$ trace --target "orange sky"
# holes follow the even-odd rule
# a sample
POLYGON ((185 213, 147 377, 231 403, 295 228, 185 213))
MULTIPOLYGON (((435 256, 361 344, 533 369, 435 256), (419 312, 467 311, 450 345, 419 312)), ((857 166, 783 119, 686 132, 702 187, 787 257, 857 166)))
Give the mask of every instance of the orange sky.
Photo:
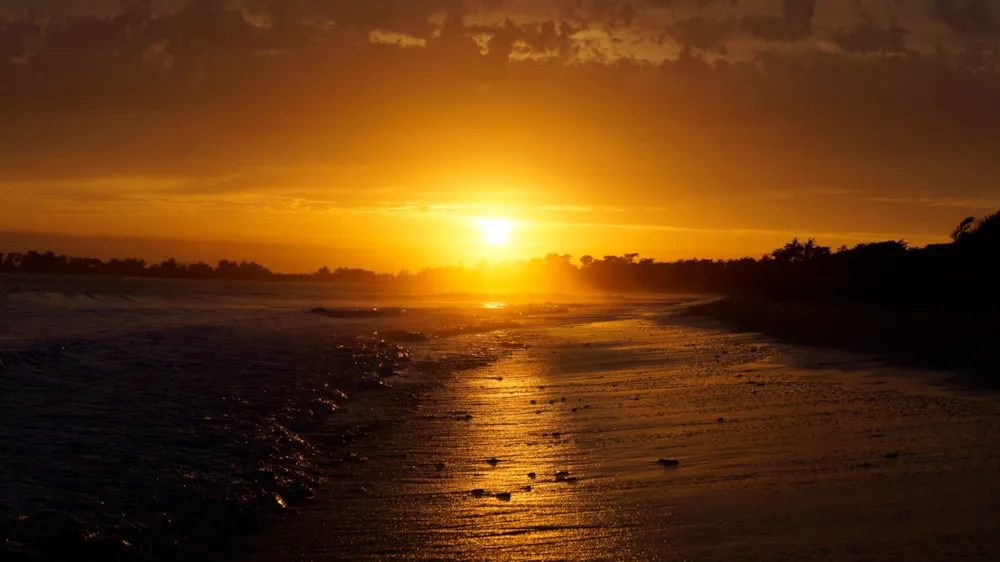
POLYGON ((918 245, 943 240, 960 219, 998 209, 1000 82, 996 70, 1000 4, 994 1, 678 0, 672 3, 616 0, 403 0, 378 3, 341 0, 154 1, 123 12, 119 1, 0 0, 0 84, 0 171, 0 246, 43 240, 9 233, 60 234, 43 242, 104 257, 127 251, 156 259, 256 259, 282 271, 304 271, 328 263, 388 270, 559 253, 577 255, 635 252, 662 259, 759 255, 795 236, 815 236, 828 246, 899 237, 918 245), (497 216, 514 222, 509 244, 485 245, 476 218, 497 216))

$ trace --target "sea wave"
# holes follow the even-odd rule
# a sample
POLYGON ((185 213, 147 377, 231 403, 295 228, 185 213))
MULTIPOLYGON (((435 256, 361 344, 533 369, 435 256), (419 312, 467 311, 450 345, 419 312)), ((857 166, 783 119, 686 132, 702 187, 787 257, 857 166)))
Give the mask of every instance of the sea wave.
POLYGON ((390 388, 390 380, 409 360, 409 350, 372 334, 342 333, 331 327, 290 328, 257 326, 195 326, 141 331, 111 338, 77 338, 61 341, 38 341, 2 352, 0 379, 5 405, 0 414, 0 447, 4 459, 0 469, 0 551, 5 559, 149 559, 171 554, 188 545, 205 545, 220 537, 258 524, 277 513, 309 500, 322 477, 317 445, 326 450, 351 442, 352 431, 327 422, 358 395, 390 388))

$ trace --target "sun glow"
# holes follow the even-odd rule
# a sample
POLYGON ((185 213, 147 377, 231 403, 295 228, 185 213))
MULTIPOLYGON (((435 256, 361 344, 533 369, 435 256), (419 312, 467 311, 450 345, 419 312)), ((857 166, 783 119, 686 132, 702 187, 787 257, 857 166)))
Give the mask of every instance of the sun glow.
POLYGON ((478 224, 482 232, 483 239, 486 243, 494 245, 504 244, 508 241, 513 225, 512 221, 493 218, 484 218, 479 220, 478 224))

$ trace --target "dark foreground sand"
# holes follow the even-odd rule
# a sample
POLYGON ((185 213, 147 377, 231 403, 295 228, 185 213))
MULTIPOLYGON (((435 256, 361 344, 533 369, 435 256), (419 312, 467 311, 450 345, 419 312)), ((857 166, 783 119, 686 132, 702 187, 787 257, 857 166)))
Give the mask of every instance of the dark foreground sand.
MULTIPOLYGON (((413 397, 406 404, 369 402, 358 419, 378 418, 380 427, 352 445, 354 462, 341 463, 313 505, 271 530, 235 547, 241 560, 1000 560, 997 507, 1000 499, 1000 404, 995 395, 949 391, 933 383, 948 374, 915 374, 852 354, 780 345, 753 334, 734 334, 707 320, 676 316, 671 308, 654 306, 614 312, 591 308, 508 332, 462 336, 470 348, 502 344, 509 352, 488 366, 458 371, 414 369, 396 381, 396 389, 413 397), (660 458, 680 461, 674 468, 657 463, 660 458)), ((428 347, 414 347, 415 366, 421 353, 440 353, 428 347)))

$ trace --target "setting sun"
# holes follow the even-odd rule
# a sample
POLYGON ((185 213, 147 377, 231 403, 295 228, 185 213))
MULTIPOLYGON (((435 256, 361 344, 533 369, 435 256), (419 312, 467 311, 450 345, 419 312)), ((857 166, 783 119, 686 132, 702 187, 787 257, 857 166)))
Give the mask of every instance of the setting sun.
POLYGON ((507 243, 513 226, 511 221, 507 220, 491 218, 484 218, 479 221, 479 226, 482 232, 483 239, 486 243, 495 245, 507 243))

